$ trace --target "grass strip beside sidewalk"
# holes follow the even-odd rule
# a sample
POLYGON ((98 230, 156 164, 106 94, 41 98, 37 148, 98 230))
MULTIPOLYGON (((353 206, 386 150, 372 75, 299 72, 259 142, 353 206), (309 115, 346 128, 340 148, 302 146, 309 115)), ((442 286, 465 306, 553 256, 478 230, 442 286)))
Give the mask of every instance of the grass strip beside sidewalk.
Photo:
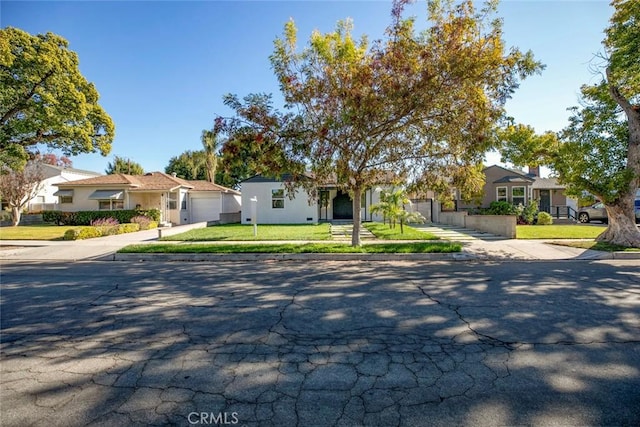
POLYGON ((461 244, 453 242, 407 242, 405 243, 372 243, 357 247, 353 247, 347 244, 339 243, 317 243, 295 244, 291 243, 283 244, 274 243, 262 244, 208 244, 204 243, 188 244, 154 244, 132 245, 122 248, 118 253, 289 253, 293 254, 306 253, 452 253, 461 252, 462 248, 461 244))

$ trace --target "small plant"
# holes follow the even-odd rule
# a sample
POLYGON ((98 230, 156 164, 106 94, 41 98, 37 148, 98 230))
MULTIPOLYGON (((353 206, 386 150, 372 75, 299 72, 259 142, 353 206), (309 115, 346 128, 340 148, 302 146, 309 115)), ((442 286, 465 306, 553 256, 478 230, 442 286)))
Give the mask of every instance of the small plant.
POLYGON ((490 215, 516 215, 517 211, 516 207, 509 203, 505 201, 495 201, 491 203, 487 213, 490 215))
POLYGON ((539 211, 539 206, 537 200, 531 200, 529 204, 525 208, 524 206, 522 210, 519 214, 519 219, 521 219, 523 224, 529 225, 533 224, 539 211))
POLYGON ((551 215, 549 213, 545 212, 539 212, 538 215, 537 220, 537 224, 540 225, 550 225, 553 223, 553 219, 551 215))
POLYGON ((98 237, 102 237, 102 233, 99 228, 95 227, 87 226, 89 227, 84 227, 77 229, 70 229, 65 232, 63 239, 66 240, 79 240, 98 237))
POLYGON ((136 216, 131 218, 130 222, 139 225, 139 230, 147 230, 151 228, 150 225, 152 221, 153 220, 149 217, 142 215, 138 215, 136 216))
POLYGON ((119 225, 119 221, 114 218, 110 217, 108 218, 99 218, 91 221, 89 225, 96 227, 111 227, 119 225))

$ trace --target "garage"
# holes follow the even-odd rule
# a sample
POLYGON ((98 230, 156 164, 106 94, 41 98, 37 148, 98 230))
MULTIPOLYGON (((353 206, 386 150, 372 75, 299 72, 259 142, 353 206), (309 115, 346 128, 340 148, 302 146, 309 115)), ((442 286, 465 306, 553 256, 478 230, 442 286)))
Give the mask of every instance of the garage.
POLYGON ((192 195, 190 198, 191 208, 191 223, 219 220, 221 211, 221 193, 215 193, 199 196, 192 195))

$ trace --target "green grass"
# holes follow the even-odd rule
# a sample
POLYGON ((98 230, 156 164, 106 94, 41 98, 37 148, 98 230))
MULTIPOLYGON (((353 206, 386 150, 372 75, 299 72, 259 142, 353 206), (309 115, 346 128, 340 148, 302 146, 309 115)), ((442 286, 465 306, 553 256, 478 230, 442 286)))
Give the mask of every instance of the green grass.
POLYGON ((218 225, 199 229, 195 229, 182 233, 164 237, 160 240, 173 241, 240 241, 263 240, 330 240, 330 231, 329 224, 325 223, 321 224, 270 225, 257 225, 257 237, 253 236, 253 225, 248 225, 234 224, 218 225))
POLYGON ((65 232, 69 229, 75 227, 65 226, 60 226, 48 224, 41 224, 37 225, 28 225, 13 227, 0 227, 0 240, 62 240, 65 232))
POLYGON ((516 228, 516 235, 518 239, 593 239, 605 231, 604 227, 588 225, 518 225, 516 228))
POLYGON ((430 233, 422 232, 404 224, 403 233, 400 232, 400 226, 398 223, 395 228, 389 228, 389 224, 384 224, 377 222, 369 222, 362 225, 372 232, 377 238, 387 240, 438 240, 438 237, 430 233))
POLYGON ((449 242, 408 242, 406 243, 382 243, 368 244, 358 247, 353 247, 347 244, 339 243, 278 244, 198 244, 155 244, 131 245, 121 249, 119 253, 291 253, 295 254, 302 253, 449 253, 460 252, 462 248, 461 244, 449 242))
POLYGON ((605 242, 585 241, 565 241, 555 242, 549 242, 555 245, 586 249, 609 252, 625 251, 632 252, 636 252, 640 251, 640 249, 636 248, 630 248, 622 246, 617 245, 613 245, 605 242))

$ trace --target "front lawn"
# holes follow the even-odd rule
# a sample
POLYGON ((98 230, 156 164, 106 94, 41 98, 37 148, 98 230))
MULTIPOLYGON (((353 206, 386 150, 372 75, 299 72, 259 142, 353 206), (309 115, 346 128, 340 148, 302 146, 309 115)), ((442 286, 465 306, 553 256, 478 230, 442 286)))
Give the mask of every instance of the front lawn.
POLYGON ((318 243, 296 244, 206 244, 153 244, 131 245, 121 249, 119 253, 289 253, 293 254, 306 253, 451 253, 460 252, 462 248, 461 244, 450 242, 408 242, 406 243, 374 243, 355 247, 342 243, 318 243))
POLYGON ((253 237, 253 225, 232 224, 218 225, 203 228, 195 229, 182 233, 164 237, 160 240, 173 241, 240 241, 263 240, 328 240, 331 238, 330 233, 330 226, 327 222, 322 224, 303 224, 281 225, 257 225, 257 236, 253 237))
POLYGON ((604 231, 606 227, 587 225, 574 225, 569 224, 565 225, 517 225, 516 232, 517 239, 594 239, 604 231))
POLYGON ((0 227, 0 240, 63 240, 64 233, 69 229, 74 227, 52 225, 50 224, 39 224, 37 225, 23 225, 15 227, 0 227))
POLYGON ((438 240, 438 237, 430 233, 420 231, 406 225, 403 226, 403 233, 401 233, 399 224, 397 224, 395 228, 389 228, 389 224, 384 224, 377 222, 369 222, 367 223, 363 223, 363 226, 373 233, 377 238, 387 240, 438 240))

